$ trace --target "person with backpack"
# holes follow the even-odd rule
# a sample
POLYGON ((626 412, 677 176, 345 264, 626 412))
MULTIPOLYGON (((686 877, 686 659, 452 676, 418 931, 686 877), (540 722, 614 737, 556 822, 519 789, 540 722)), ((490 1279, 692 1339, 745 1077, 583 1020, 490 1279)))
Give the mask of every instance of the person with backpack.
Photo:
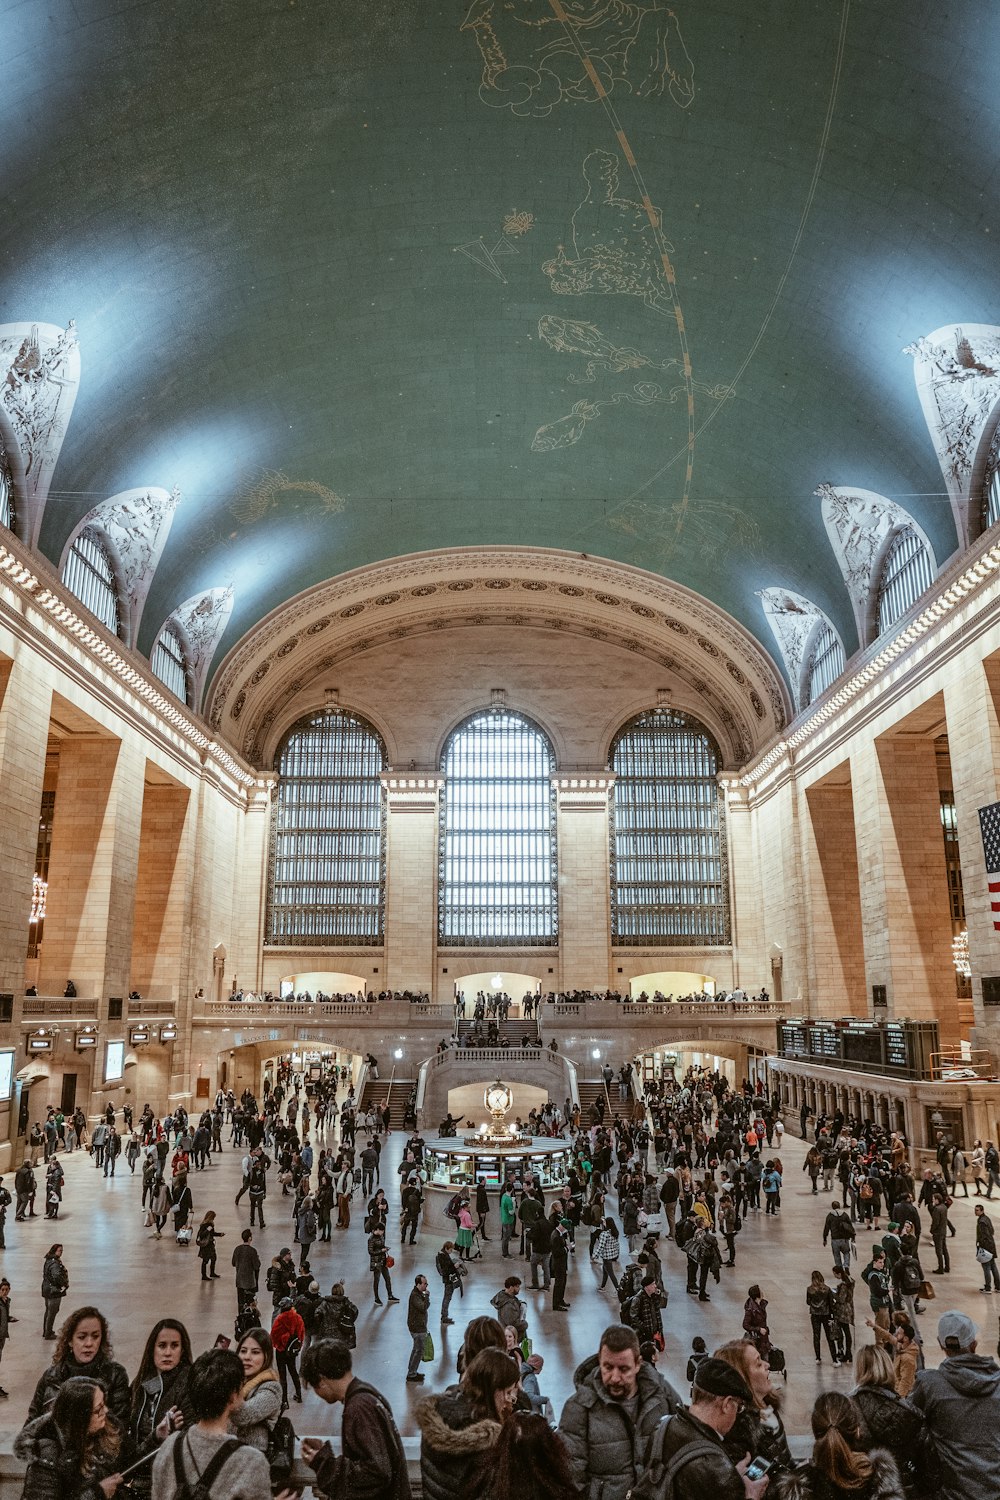
POLYGON ((753 1405, 753 1394, 739 1371, 721 1360, 708 1357, 695 1369, 691 1403, 660 1422, 650 1440, 643 1472, 631 1491, 631 1500, 706 1500, 761 1500, 768 1486, 767 1476, 753 1481, 745 1476, 753 1455, 748 1454, 736 1464, 725 1452, 724 1441, 741 1413, 753 1405))
POLYGON ((197 1232, 196 1241, 201 1267, 201 1280, 220 1279, 216 1271, 217 1255, 215 1240, 224 1236, 224 1232, 215 1229, 215 1211, 208 1210, 197 1232))
POLYGON ((300 1315, 295 1311, 292 1297, 285 1297, 279 1304, 270 1332, 282 1391, 283 1405, 288 1405, 288 1379, 291 1378, 294 1391, 293 1399, 300 1404, 302 1399, 300 1378, 296 1361, 305 1340, 305 1325, 300 1315))
MULTIPOLYGON (((152 1492, 156 1500, 227 1500, 238 1495, 239 1500, 272 1500, 271 1468, 263 1452, 231 1436, 230 1422, 243 1403, 244 1367, 237 1355, 228 1350, 212 1349, 201 1355, 191 1367, 190 1388, 192 1408, 200 1413, 199 1421, 168 1436, 154 1459, 152 1492)), ((282 1489, 275 1500, 296 1500, 296 1490, 282 1489)))
POLYGON ((557 1428, 569 1454, 571 1472, 584 1500, 624 1500, 629 1491, 636 1496, 636 1484, 652 1436, 663 1419, 683 1410, 679 1394, 641 1357, 639 1339, 633 1330, 614 1323, 603 1331, 597 1354, 581 1362, 574 1374, 575 1390, 565 1404, 557 1428))
POLYGON ((627 1305, 625 1322, 636 1332, 640 1345, 651 1342, 661 1349, 664 1347, 664 1335, 659 1290, 655 1276, 648 1271, 643 1275, 640 1290, 632 1297, 627 1305))
POLYGON ((435 1268, 442 1280, 443 1292, 440 1319, 442 1325, 452 1324, 454 1320, 448 1315, 451 1298, 457 1289, 462 1296, 462 1272, 453 1255, 455 1247, 452 1241, 448 1240, 442 1246, 435 1258, 435 1268))
POLYGON ((856 1231, 849 1215, 841 1209, 839 1201, 833 1200, 824 1223, 823 1236, 824 1247, 830 1242, 835 1270, 849 1270, 852 1244, 856 1237, 856 1231))
POLYGON ((300 1272, 309 1260, 309 1253, 318 1235, 318 1218, 313 1197, 307 1194, 302 1200, 296 1219, 296 1233, 300 1247, 300 1257, 299 1266, 300 1272))
POLYGON ((353 1374, 351 1352, 342 1344, 329 1339, 314 1340, 303 1359, 302 1379, 326 1404, 342 1403, 341 1454, 336 1456, 329 1440, 304 1438, 301 1445, 301 1460, 315 1472, 315 1489, 334 1497, 362 1495, 368 1500, 411 1500, 407 1461, 390 1405, 376 1388, 357 1379, 353 1374))

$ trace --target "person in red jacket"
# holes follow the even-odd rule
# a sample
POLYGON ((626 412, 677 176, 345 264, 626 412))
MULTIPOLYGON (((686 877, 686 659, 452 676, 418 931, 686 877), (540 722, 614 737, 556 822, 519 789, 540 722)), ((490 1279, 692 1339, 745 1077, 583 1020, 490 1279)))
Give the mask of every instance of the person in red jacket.
POLYGON ((288 1379, 290 1375, 294 1388, 294 1401, 301 1403, 302 1397, 301 1386, 297 1363, 297 1358, 302 1349, 305 1333, 303 1318, 294 1310, 291 1298, 284 1298, 279 1302, 277 1313, 271 1328, 271 1338, 282 1388, 283 1408, 288 1406, 288 1379))

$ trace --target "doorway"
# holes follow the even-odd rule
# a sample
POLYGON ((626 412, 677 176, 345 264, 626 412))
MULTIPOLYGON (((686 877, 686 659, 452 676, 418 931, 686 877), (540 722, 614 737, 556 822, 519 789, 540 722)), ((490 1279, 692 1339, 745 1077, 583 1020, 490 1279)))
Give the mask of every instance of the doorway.
POLYGON ((60 1112, 67 1118, 74 1113, 76 1106, 77 1082, 78 1075, 74 1073, 64 1073, 62 1077, 60 1108, 60 1112))

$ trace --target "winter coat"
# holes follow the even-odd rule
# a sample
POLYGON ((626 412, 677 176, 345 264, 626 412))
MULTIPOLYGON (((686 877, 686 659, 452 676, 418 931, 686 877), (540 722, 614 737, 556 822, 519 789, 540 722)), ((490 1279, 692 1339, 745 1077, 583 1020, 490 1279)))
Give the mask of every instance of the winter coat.
POLYGON ((662 1317, 657 1294, 651 1298, 643 1288, 628 1302, 628 1323, 635 1331, 640 1343, 653 1341, 656 1334, 663 1334, 662 1317))
POLYGON ((829 1320, 833 1315, 833 1294, 831 1288, 825 1284, 821 1286, 810 1286, 806 1292, 806 1300, 810 1317, 825 1320, 829 1320))
POLYGON ((870 1480, 859 1488, 847 1490, 833 1484, 811 1463, 802 1468, 780 1475, 773 1489, 774 1500, 905 1500, 905 1495, 897 1468, 890 1454, 882 1449, 874 1449, 868 1455, 874 1467, 870 1480))
POLYGON ((503 1288, 490 1299, 491 1305, 495 1308, 498 1320, 503 1327, 512 1326, 522 1331, 527 1327, 525 1309, 520 1299, 513 1293, 503 1288))
MULTIPOLYGON (((888 1387, 861 1386, 851 1394, 864 1419, 863 1443, 867 1449, 879 1448, 888 1451, 896 1462, 903 1484, 909 1493, 926 1493, 930 1486, 920 1484, 921 1472, 925 1465, 924 1455, 931 1445, 924 1416, 910 1403, 888 1387)), ((936 1481, 940 1476, 935 1472, 933 1477, 936 1481)))
POLYGON ((772 1348, 768 1332, 767 1307, 767 1299, 762 1298, 758 1300, 748 1298, 744 1307, 743 1327, 762 1356, 766 1358, 772 1348))
POLYGON ((450 1387, 440 1395, 428 1398, 417 1407, 415 1415, 421 1432, 420 1462, 423 1500, 459 1500, 467 1491, 474 1477, 499 1436, 501 1424, 493 1418, 477 1418, 464 1393, 457 1387, 450 1387))
POLYGON ((43 1267, 41 1287, 41 1295, 46 1299, 64 1296, 68 1288, 69 1280, 67 1271, 60 1257, 54 1255, 46 1258, 43 1267))
MULTIPOLYGON (((197 1421, 197 1414, 191 1405, 188 1393, 190 1366, 179 1366, 165 1376, 158 1371, 142 1383, 134 1397, 125 1459, 120 1466, 124 1467, 159 1448, 159 1440, 155 1434, 156 1426, 172 1407, 178 1407, 183 1411, 185 1427, 197 1421)), ((148 1465, 131 1476, 133 1486, 139 1493, 150 1494, 152 1467, 148 1465)))
POLYGON ((572 1475, 586 1500, 623 1500, 641 1471, 649 1439, 661 1417, 683 1410, 679 1394, 646 1363, 640 1365, 638 1376, 639 1408, 634 1426, 620 1404, 611 1400, 601 1380, 597 1354, 586 1359, 574 1372, 575 1392, 564 1405, 558 1429, 568 1452, 572 1475))
POLYGON ((285 1352, 292 1340, 297 1339, 300 1347, 305 1337, 305 1328, 302 1318, 293 1308, 280 1313, 273 1321, 271 1329, 271 1341, 276 1352, 285 1352))
POLYGON ((983 1248, 995 1257, 997 1252, 993 1223, 985 1213, 976 1217, 976 1249, 983 1248))
POLYGON ((1000 1469, 1000 1366, 992 1359, 979 1354, 965 1353, 947 1357, 938 1368, 919 1371, 910 1402, 924 1414, 943 1470, 936 1500, 995 1500, 1000 1469))
POLYGON ((742 1477, 725 1451, 722 1440, 714 1430, 702 1423, 687 1410, 683 1410, 669 1421, 664 1429, 662 1453, 665 1464, 684 1447, 704 1444, 706 1451, 692 1457, 679 1469, 674 1480, 672 1500, 744 1500, 745 1492, 742 1477))
POLYGON ((127 1374, 122 1365, 100 1354, 88 1364, 80 1364, 70 1355, 58 1365, 53 1364, 43 1373, 38 1382, 28 1412, 29 1421, 39 1417, 50 1408, 64 1382, 72 1377, 81 1376, 99 1381, 104 1389, 110 1411, 123 1429, 128 1426, 131 1407, 131 1396, 127 1374))
POLYGON ((105 1465, 88 1478, 83 1478, 76 1456, 67 1449, 62 1435, 49 1413, 27 1422, 14 1441, 14 1456, 28 1466, 21 1500, 105 1500, 98 1480, 115 1471, 115 1464, 105 1465))
POLYGON ((760 1413, 753 1407, 748 1407, 741 1412, 730 1431, 723 1440, 724 1449, 734 1464, 738 1464, 748 1452, 753 1456, 762 1456, 771 1461, 773 1467, 770 1473, 772 1485, 779 1472, 792 1468, 793 1463, 783 1423, 775 1410, 775 1426, 763 1421, 760 1413))
POLYGON ((244 1402, 232 1416, 230 1422, 234 1434, 242 1442, 262 1452, 266 1452, 272 1431, 282 1411, 282 1391, 278 1375, 273 1368, 262 1370, 243 1386, 244 1402))
POLYGON ((592 1257, 593 1261, 613 1261, 618 1259, 620 1251, 620 1240, 608 1230, 601 1230, 595 1245, 592 1257))
POLYGON ((329 1443, 324 1444, 311 1463, 316 1479, 315 1490, 342 1500, 370 1500, 374 1495, 383 1500, 412 1500, 405 1453, 388 1403, 374 1387, 354 1378, 345 1393, 341 1431, 341 1453, 335 1456, 329 1443))

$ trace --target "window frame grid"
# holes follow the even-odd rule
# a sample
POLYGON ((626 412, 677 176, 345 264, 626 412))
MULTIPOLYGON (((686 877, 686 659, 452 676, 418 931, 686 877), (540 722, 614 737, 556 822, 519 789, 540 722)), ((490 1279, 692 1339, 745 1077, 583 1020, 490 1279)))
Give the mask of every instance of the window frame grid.
POLYGON ((17 516, 14 495, 13 478, 8 454, 2 438, 0 436, 0 524, 16 534, 17 516))
POLYGON ((440 760, 445 781, 439 799, 437 925, 440 947, 528 948, 557 946, 559 938, 558 861, 554 748, 544 731, 525 716, 511 711, 487 709, 472 715, 450 733, 440 760), (514 811, 518 821, 502 826, 497 816, 514 811), (515 775, 517 758, 525 759, 524 774, 515 775), (494 767, 507 763, 508 773, 498 775, 494 767), (497 737, 502 731, 506 741, 498 746, 497 737))
POLYGON ((616 780, 609 807, 609 839, 612 947, 728 947, 732 940, 725 798, 717 780, 722 758, 713 737, 697 720, 677 710, 654 710, 633 717, 616 733, 608 759, 616 780), (682 750, 680 770, 656 769, 654 757, 664 749, 655 745, 653 731, 658 731, 668 749, 667 728, 675 742, 685 732, 689 743, 682 750), (687 795, 664 802, 662 793, 681 786, 687 795), (631 769, 619 761, 623 745, 631 756, 631 769), (636 733, 647 731, 647 744, 635 742, 636 733), (663 867, 673 861, 676 866, 668 880, 663 867), (648 769, 641 775, 640 752, 648 769), (623 900, 625 888, 637 894, 623 900), (677 854, 676 844, 686 845, 677 854))
POLYGON ((892 535, 885 552, 880 572, 875 614, 877 635, 881 636, 898 622, 933 583, 935 569, 927 544, 911 524, 897 529, 892 535))
POLYGON ((341 711, 335 714, 315 713, 303 717, 285 734, 273 761, 279 778, 272 806, 264 944, 271 947, 379 947, 384 944, 386 875, 386 796, 382 778, 387 762, 384 742, 375 727, 358 714, 341 711), (308 737, 319 743, 309 750, 308 737), (341 740, 339 769, 335 760, 341 740))
POLYGON ((104 540, 95 528, 88 526, 82 529, 72 544, 62 572, 62 583, 91 614, 113 634, 122 639, 122 609, 117 582, 111 558, 104 540))
POLYGON ((154 643, 150 655, 150 667, 154 676, 185 705, 190 706, 189 678, 189 664, 183 642, 169 623, 163 626, 154 643), (160 659, 165 657, 167 665, 160 659))
POLYGON ((811 652, 807 674, 806 705, 810 704, 831 686, 843 672, 846 665, 846 654, 840 638, 829 622, 824 621, 819 629, 811 652), (834 660, 838 662, 834 670, 827 675, 829 662, 834 660))
POLYGON ((987 459, 982 494, 981 530, 985 531, 1000 520, 1000 423, 998 423, 993 435, 987 459))

